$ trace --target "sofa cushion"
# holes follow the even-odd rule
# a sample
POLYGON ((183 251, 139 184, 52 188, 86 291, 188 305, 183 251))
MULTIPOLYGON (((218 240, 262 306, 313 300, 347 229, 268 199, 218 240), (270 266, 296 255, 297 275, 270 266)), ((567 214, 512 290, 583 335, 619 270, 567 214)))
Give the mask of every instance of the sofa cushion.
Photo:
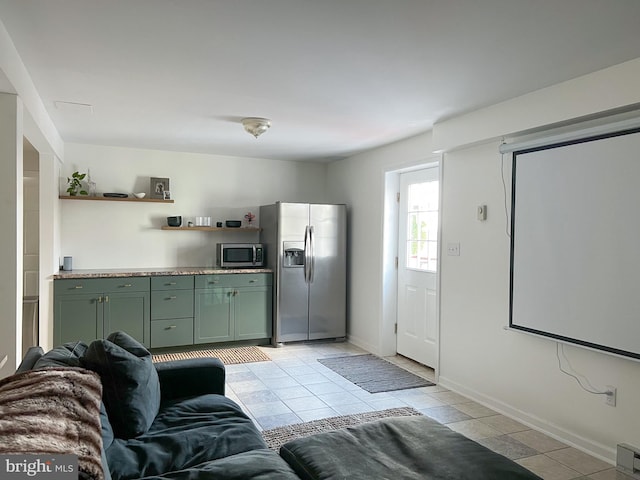
POLYGON ((147 431, 158 412, 160 403, 160 387, 157 373, 152 362, 150 351, 124 332, 116 332, 105 339, 92 342, 81 360, 82 366, 100 374, 103 386, 103 399, 111 426, 115 437, 125 439, 135 437, 147 431))
POLYGON ((274 451, 267 449, 261 449, 241 453, 205 463, 186 469, 170 472, 159 476, 147 477, 143 480, 159 479, 190 480, 212 479, 219 480, 300 480, 286 462, 274 451))
POLYGON ((103 448, 105 449, 110 446, 114 439, 114 433, 107 414, 105 405, 103 401, 101 401, 100 406, 100 413, 101 431, 103 442, 103 448))
POLYGON ((28 349, 21 362, 16 370, 16 373, 19 373, 33 369, 34 369, 35 364, 44 354, 44 350, 39 346, 33 346, 28 349))
POLYGON ((396 480, 446 479, 467 480, 492 480, 499 479, 522 480, 542 480, 538 476, 509 459, 425 416, 389 418, 329 432, 320 433, 290 441, 281 447, 280 454, 303 480, 337 479, 364 480, 375 478, 392 478, 396 480))
POLYGON ((71 342, 58 346, 42 355, 34 364, 33 369, 38 369, 50 367, 80 367, 81 365, 80 358, 86 353, 88 346, 84 342, 79 341, 75 342, 71 342))
POLYGON ((163 403, 161 410, 148 431, 134 439, 115 439, 112 444, 106 451, 107 459, 113 480, 122 480, 162 474, 166 472, 188 468, 205 462, 256 449, 263 449, 267 447, 252 421, 246 416, 235 402, 221 395, 209 394, 163 403))

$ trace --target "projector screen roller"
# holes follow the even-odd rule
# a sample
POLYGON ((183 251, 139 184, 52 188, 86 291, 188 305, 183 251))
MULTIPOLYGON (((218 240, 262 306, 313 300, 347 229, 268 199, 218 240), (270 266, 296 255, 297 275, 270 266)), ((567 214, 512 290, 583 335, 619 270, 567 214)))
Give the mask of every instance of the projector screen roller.
POLYGON ((510 327, 640 360, 640 128, 623 132, 514 152, 512 176, 510 327))

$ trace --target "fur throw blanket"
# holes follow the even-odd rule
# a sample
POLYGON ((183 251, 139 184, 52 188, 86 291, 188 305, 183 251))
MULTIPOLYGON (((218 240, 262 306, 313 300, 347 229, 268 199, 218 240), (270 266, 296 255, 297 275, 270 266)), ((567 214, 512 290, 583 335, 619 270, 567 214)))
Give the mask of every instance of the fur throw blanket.
POLYGON ((78 471, 98 480, 104 480, 104 474, 101 462, 102 436, 99 416, 102 388, 99 376, 95 373, 79 368, 50 368, 23 372, 0 380, 0 454, 74 454, 78 456, 78 471))

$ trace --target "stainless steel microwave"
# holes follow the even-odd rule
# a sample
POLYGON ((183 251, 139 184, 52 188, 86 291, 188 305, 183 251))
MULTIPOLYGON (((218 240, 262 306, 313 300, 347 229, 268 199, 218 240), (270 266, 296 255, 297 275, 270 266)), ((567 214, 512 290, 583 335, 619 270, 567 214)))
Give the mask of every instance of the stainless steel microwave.
POLYGON ((244 268, 261 267, 265 265, 265 250, 263 245, 258 243, 218 243, 216 248, 217 260, 217 266, 224 268, 244 268))

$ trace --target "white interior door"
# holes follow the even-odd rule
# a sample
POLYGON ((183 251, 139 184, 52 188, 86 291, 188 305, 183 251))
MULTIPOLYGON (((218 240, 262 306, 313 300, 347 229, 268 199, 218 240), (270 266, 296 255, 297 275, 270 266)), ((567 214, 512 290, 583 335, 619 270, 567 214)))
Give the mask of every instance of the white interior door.
POLYGON ((400 189, 398 259, 398 301, 397 324, 397 352, 420 363, 436 367, 438 330, 437 307, 438 226, 439 222, 439 166, 400 174, 400 189))

